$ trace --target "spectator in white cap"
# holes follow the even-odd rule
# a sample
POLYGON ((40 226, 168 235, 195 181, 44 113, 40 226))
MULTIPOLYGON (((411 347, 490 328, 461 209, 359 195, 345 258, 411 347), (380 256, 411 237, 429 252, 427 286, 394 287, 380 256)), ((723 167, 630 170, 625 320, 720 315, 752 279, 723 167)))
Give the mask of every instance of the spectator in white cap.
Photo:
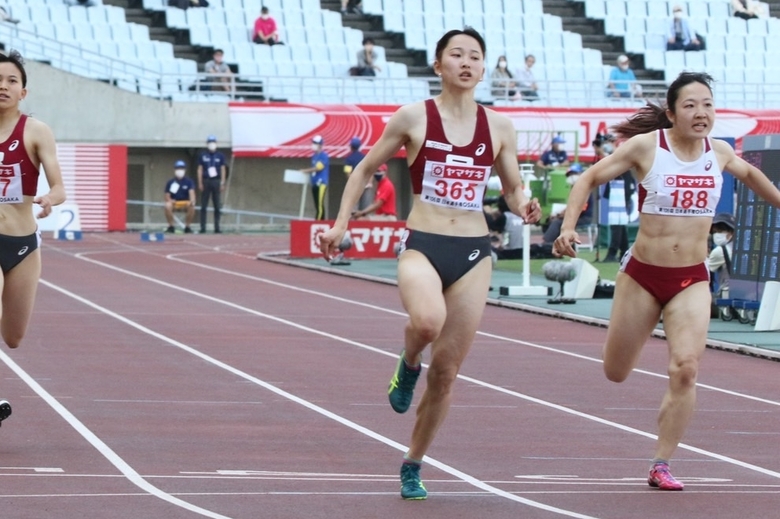
POLYGON ((609 97, 620 98, 629 98, 641 95, 641 86, 637 83, 635 73, 630 67, 630 59, 625 55, 620 55, 617 59, 617 66, 612 69, 610 75, 607 87, 608 91, 607 93, 609 97))
POLYGON ((324 142, 322 135, 315 135, 312 139, 312 148, 314 152, 311 159, 311 167, 300 170, 303 172, 311 174, 311 181, 312 191, 315 207, 315 220, 326 220, 325 197, 329 179, 329 155, 322 149, 324 142))

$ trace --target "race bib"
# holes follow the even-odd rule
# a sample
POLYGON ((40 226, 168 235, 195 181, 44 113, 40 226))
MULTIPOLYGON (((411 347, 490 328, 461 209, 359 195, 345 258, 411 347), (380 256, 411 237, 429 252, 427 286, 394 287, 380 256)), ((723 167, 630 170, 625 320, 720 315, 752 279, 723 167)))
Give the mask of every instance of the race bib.
POLYGON ((422 183, 421 200, 425 202, 446 207, 474 211, 481 211, 485 188, 491 170, 491 166, 478 166, 453 162, 443 163, 444 162, 426 161, 422 183))
POLYGON ((207 171, 207 173, 210 178, 214 178, 217 177, 218 173, 217 168, 213 166, 210 166, 207 171))
POLYGON ((19 164, 11 165, 0 165, 0 203, 19 203, 23 202, 23 198, 21 172, 19 164))
POLYGON ((678 216, 713 216, 721 194, 722 180, 722 175, 699 175, 668 174, 658 175, 655 213, 660 214, 678 216))

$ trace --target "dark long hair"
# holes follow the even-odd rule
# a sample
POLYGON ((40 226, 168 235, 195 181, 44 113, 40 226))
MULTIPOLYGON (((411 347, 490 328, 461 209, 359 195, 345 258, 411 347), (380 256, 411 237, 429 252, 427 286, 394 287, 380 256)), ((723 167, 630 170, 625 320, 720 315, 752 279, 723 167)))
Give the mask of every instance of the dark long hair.
POLYGON ((682 72, 671 84, 668 89, 665 104, 658 105, 649 102, 632 116, 625 121, 612 127, 612 132, 620 138, 625 139, 638 135, 673 126, 666 114, 667 107, 674 114, 680 90, 691 83, 700 83, 704 85, 712 92, 711 84, 714 80, 708 73, 682 72))
POLYGON ((459 29, 451 30, 444 34, 437 43, 435 51, 436 60, 440 62, 442 57, 443 52, 452 37, 459 35, 466 35, 476 39, 480 47, 484 57, 486 50, 485 42, 482 36, 472 27, 466 26, 464 29, 460 30, 459 29))
POLYGON ((16 50, 12 50, 7 54, 0 52, 0 63, 7 62, 14 64, 19 70, 21 74, 22 84, 24 89, 26 87, 27 79, 27 75, 24 66, 24 61, 20 53, 16 50))

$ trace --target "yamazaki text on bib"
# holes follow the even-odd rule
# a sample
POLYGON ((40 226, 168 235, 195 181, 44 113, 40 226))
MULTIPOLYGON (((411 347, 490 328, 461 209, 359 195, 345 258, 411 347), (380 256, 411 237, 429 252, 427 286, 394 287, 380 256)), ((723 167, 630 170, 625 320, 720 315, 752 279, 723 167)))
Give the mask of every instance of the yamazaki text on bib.
POLYGON ((439 162, 427 161, 425 167, 422 185, 421 200, 438 205, 460 209, 478 211, 482 210, 482 200, 484 196, 485 187, 490 174, 490 167, 461 164, 448 164, 439 162))

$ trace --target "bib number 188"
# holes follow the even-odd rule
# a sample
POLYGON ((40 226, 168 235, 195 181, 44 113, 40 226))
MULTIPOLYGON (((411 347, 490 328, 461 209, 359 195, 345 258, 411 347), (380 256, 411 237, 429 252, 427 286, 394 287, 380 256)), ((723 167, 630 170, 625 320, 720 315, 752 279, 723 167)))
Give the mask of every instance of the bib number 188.
POLYGON ((673 200, 673 207, 680 207, 684 209, 688 209, 694 206, 697 208, 706 208, 708 204, 708 191, 678 190, 676 190, 671 193, 673 200))

